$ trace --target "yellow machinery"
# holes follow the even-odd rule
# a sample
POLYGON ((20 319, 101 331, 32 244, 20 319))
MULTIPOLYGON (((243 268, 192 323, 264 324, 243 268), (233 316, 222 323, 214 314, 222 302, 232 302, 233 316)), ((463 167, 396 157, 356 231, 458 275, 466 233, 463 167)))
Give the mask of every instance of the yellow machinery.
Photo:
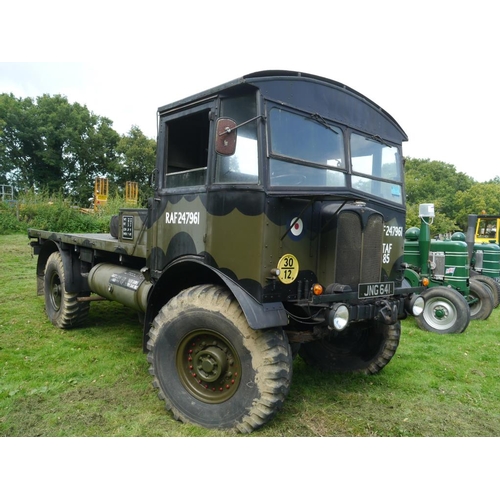
MULTIPOLYGON (((109 180, 105 177, 97 177, 95 180, 94 191, 93 208, 80 208, 79 210, 83 213, 91 213, 92 211, 96 212, 103 208, 107 203, 109 191, 109 180)), ((133 181, 127 181, 125 188, 125 200, 127 205, 137 205, 138 201, 138 183, 133 181)))
POLYGON ((500 220, 500 215, 490 215, 482 214, 477 216, 475 239, 475 243, 494 243, 499 244, 500 220))
POLYGON ((129 204, 137 205, 138 199, 138 182, 128 181, 126 182, 125 199, 126 203, 129 204))
POLYGON ((105 206, 107 202, 109 189, 109 182, 107 178, 103 177, 98 177, 95 179, 94 196, 94 210, 97 211, 101 208, 105 206))

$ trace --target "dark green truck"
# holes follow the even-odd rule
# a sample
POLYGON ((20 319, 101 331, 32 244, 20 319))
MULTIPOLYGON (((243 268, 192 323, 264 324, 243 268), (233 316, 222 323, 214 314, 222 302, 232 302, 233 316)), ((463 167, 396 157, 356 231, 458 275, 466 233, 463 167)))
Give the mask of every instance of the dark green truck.
POLYGON ((343 84, 310 74, 282 71, 268 71, 251 74, 160 108, 154 195, 145 209, 123 209, 112 222, 110 234, 65 234, 33 229, 28 230, 37 260, 38 293, 45 295, 47 317, 59 328, 72 328, 84 322, 92 300, 112 299, 139 311, 144 322, 143 337, 154 385, 176 419, 211 428, 223 428, 251 432, 272 418, 289 393, 294 355, 323 371, 377 373, 391 360, 397 349, 401 331, 400 321, 412 307, 413 316, 424 308, 419 289, 404 286, 403 246, 405 225, 405 203, 402 144, 408 138, 396 121, 375 103, 343 84))

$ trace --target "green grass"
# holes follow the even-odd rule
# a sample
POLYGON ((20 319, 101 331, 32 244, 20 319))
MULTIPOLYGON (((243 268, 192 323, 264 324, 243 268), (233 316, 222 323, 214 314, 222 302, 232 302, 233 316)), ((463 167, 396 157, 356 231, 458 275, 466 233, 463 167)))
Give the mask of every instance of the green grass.
MULTIPOLYGON (((0 436, 226 436, 231 434, 178 423, 164 408, 152 386, 146 358, 142 351, 141 327, 136 314, 116 303, 104 302, 93 303, 85 327, 67 331, 55 329, 45 316, 43 298, 36 296, 35 270, 36 264, 26 235, 9 235, 0 238, 0 436)), ((294 372, 291 390, 283 408, 271 422, 249 436, 500 436, 500 374, 497 366, 500 355, 500 309, 496 309, 487 321, 472 322, 463 335, 440 335, 418 330, 412 317, 404 321, 400 346, 394 358, 381 373, 375 376, 322 374, 308 367, 298 357, 294 362, 294 372)))

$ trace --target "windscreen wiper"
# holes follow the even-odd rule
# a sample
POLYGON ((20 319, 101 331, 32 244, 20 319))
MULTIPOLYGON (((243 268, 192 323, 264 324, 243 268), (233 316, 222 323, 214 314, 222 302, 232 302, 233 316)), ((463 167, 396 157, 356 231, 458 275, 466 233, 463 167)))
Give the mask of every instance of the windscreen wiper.
POLYGON ((338 135, 338 133, 333 127, 328 124, 324 117, 323 117, 317 113, 314 113, 309 116, 309 118, 319 123, 333 132, 338 135))
POLYGON ((368 140, 372 140, 384 145, 388 147, 394 147, 392 146, 381 138, 381 137, 377 135, 373 135, 368 137, 368 140))

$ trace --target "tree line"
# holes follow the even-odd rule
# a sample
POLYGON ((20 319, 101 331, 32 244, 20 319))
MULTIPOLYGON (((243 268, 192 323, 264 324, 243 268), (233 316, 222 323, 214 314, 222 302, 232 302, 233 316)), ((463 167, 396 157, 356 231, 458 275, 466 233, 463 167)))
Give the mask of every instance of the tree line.
POLYGON ((423 203, 434 203, 435 209, 435 217, 432 227, 432 234, 443 234, 461 230, 466 232, 468 215, 484 213, 493 214, 500 214, 500 179, 499 175, 486 182, 477 182, 471 177, 456 170, 455 166, 441 161, 432 161, 428 159, 406 158, 405 165, 406 199, 407 203, 407 227, 420 225, 418 214, 419 205, 423 203))
MULTIPOLYGON (((108 118, 96 115, 83 105, 68 102, 66 96, 45 94, 36 98, 17 98, 12 94, 0 94, 0 184, 12 186, 18 195, 29 190, 44 190, 70 198, 77 204, 87 206, 94 189, 93 180, 99 176, 108 177, 111 186, 123 191, 126 181, 136 181, 139 186, 140 202, 144 206, 148 197, 152 196, 151 176, 155 166, 156 140, 146 137, 135 124, 126 135, 120 135, 112 128, 113 122, 108 118)), ((453 164, 427 159, 406 158, 405 165, 407 212, 407 227, 419 226, 418 207, 420 203, 434 203, 436 214, 432 229, 434 234, 466 230, 468 214, 482 212, 500 214, 500 176, 486 182, 477 182, 471 177, 457 171, 453 164)))
POLYGON ((147 138, 137 126, 132 126, 128 134, 120 135, 112 128, 113 122, 108 118, 97 115, 78 103, 70 103, 66 97, 61 95, 45 95, 35 98, 17 98, 12 94, 2 93, 0 97, 0 184, 12 186, 16 195, 31 190, 46 190, 50 193, 57 193, 70 198, 76 203, 86 207, 93 194, 94 179, 99 176, 108 177, 110 185, 122 190, 127 181, 136 181, 140 187, 139 194, 143 203, 152 193, 150 180, 155 164, 156 140, 147 138))

